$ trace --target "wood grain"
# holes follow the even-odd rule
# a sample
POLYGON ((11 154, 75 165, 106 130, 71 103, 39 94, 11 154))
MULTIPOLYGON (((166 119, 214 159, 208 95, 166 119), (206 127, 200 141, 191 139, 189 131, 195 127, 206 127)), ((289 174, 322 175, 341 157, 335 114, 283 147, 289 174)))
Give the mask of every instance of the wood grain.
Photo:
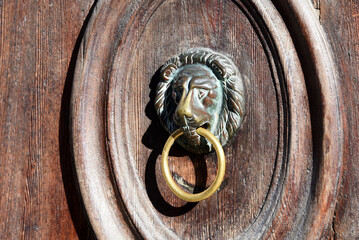
POLYGON ((0 204, 2 211, 0 215, 0 239, 74 239, 78 237, 88 239, 91 235, 75 186, 72 170, 69 139, 69 103, 71 87, 71 73, 75 63, 71 58, 77 58, 73 55, 77 39, 93 1, 0 1, 1 27, 0 52, 0 132, 0 204))
POLYGON ((336 205, 336 209, 333 223, 332 230, 335 239, 357 239, 359 236, 359 210, 359 161, 359 99, 358 95, 359 87, 359 2, 355 1, 339 2, 326 0, 326 1, 321 0, 321 21, 328 35, 331 44, 334 48, 336 58, 335 61, 340 70, 340 86, 342 90, 343 109, 344 115, 343 119, 345 122, 345 150, 343 178, 339 198, 336 205))
POLYGON ((343 103, 341 95, 341 89, 338 76, 338 71, 335 66, 333 51, 328 43, 327 37, 320 24, 320 16, 316 15, 310 8, 306 12, 303 7, 309 3, 300 3, 296 1, 291 1, 291 4, 276 4, 285 20, 290 31, 298 52, 306 78, 306 86, 308 90, 311 113, 311 118, 313 133, 312 139, 313 143, 313 177, 311 187, 311 193, 313 196, 310 202, 306 225, 307 237, 313 239, 328 237, 331 235, 331 220, 334 214, 335 203, 338 195, 339 186, 342 176, 344 152, 344 127, 346 119, 343 113, 343 103))
MULTIPOLYGON (((121 111, 113 122, 121 124, 123 129, 133 129, 121 143, 121 147, 127 146, 135 151, 122 156, 120 160, 114 160, 114 167, 117 174, 123 176, 130 170, 124 168, 123 158, 135 162, 136 171, 145 185, 150 202, 145 203, 162 213, 155 217, 160 217, 165 225, 176 232, 179 238, 189 238, 199 235, 201 239, 210 238, 234 238, 246 230, 257 218, 269 191, 278 151, 283 152, 283 145, 278 144, 285 128, 284 123, 283 108, 278 100, 282 98, 281 93, 272 77, 265 51, 251 24, 239 7, 232 2, 218 1, 197 2, 193 1, 171 1, 162 3, 151 16, 150 20, 137 20, 147 24, 135 26, 130 31, 140 28, 141 35, 125 41, 130 41, 136 51, 126 59, 120 58, 116 62, 126 62, 129 67, 115 66, 113 77, 123 88, 116 90, 118 98, 114 98, 116 110, 121 111), (187 204, 173 195, 163 180, 159 165, 161 149, 167 136, 155 115, 153 94, 159 79, 154 74, 168 58, 191 47, 208 47, 230 55, 246 80, 248 93, 247 117, 237 138, 225 148, 227 168, 226 179, 221 192, 216 196, 198 204, 187 204), (138 90, 132 94, 118 94, 128 88, 138 90), (158 190, 152 187, 158 185, 158 190)), ((171 168, 178 181, 186 182, 185 186, 201 188, 213 182, 216 170, 216 159, 214 154, 207 156, 192 156, 182 149, 177 149, 171 159, 171 168)), ((123 193, 133 187, 128 180, 124 179, 118 183, 123 193)), ((136 196, 124 196, 124 201, 128 203, 138 201, 136 196)), ((125 138, 119 132, 119 138, 125 138)), ((140 221, 135 225, 144 225, 140 221)), ((139 205, 133 209, 141 209, 139 205)), ((161 231, 160 225, 156 231, 161 231)))
MULTIPOLYGON (((156 163, 161 147, 161 139, 166 138, 151 114, 151 92, 156 84, 156 71, 164 61, 184 48, 203 45, 206 41, 215 49, 230 52, 240 66, 240 58, 234 53, 246 52, 233 36, 240 36, 234 27, 213 39, 211 33, 221 34, 215 27, 226 21, 224 14, 215 14, 223 17, 199 22, 200 10, 207 6, 202 2, 189 2, 198 7, 182 12, 189 7, 182 1, 124 2, 120 4, 114 1, 100 1, 98 11, 90 23, 82 45, 83 56, 78 58, 72 100, 72 126, 76 167, 80 183, 81 191, 92 225, 99 238, 110 239, 122 236, 153 239, 212 238, 286 238, 302 236, 302 228, 306 222, 306 211, 310 192, 312 168, 312 154, 309 110, 302 70, 289 34, 271 2, 245 1, 233 5, 240 10, 237 21, 228 18, 228 24, 236 27, 247 24, 250 31, 240 27, 243 35, 256 36, 261 46, 246 42, 256 54, 247 56, 243 53, 244 66, 254 60, 256 56, 266 56, 275 92, 270 92, 266 80, 253 78, 253 94, 260 94, 249 103, 255 117, 246 123, 256 125, 259 120, 265 122, 271 117, 263 114, 268 107, 268 113, 276 111, 280 130, 274 131, 278 135, 275 166, 270 182, 264 183, 264 188, 253 187, 255 192, 246 193, 250 189, 238 183, 237 169, 241 170, 240 160, 236 154, 229 154, 229 163, 233 163, 233 193, 246 192, 240 196, 226 195, 225 188, 217 194, 217 198, 195 205, 181 203, 169 193, 156 170, 156 163), (255 217, 236 205, 247 201, 249 211, 258 212, 255 202, 249 200, 253 194, 263 199, 260 211, 255 217), (266 100, 276 94, 277 110, 266 100), (146 135, 143 130, 152 126, 152 130, 146 135), (151 131, 157 140, 150 137, 151 131), (270 186, 265 194, 265 185, 270 186), (189 224, 183 220, 192 219, 189 224), (258 50, 265 53, 258 54, 258 50)), ((182 158, 181 163, 172 163, 178 170, 174 174, 188 184, 203 188, 211 170, 201 175, 199 168, 214 169, 213 160, 204 165, 205 159, 197 158, 186 160, 182 158), (195 181, 192 172, 198 173, 195 181)), ((242 143, 240 138, 227 150, 245 153, 240 146, 251 148, 248 153, 259 153, 257 160, 267 153, 258 149, 276 140, 266 137, 266 127, 253 127, 249 125, 247 134, 253 139, 242 143), (252 135, 251 131, 261 131, 252 135), (253 140, 259 143, 250 145, 253 140)), ((243 175, 250 175, 248 185, 256 186, 256 178, 265 179, 267 173, 262 171, 258 163, 243 175)), ((237 10, 225 6, 233 3, 225 1, 212 1, 205 13, 225 9, 232 12, 237 10)), ((328 218, 324 218, 324 223, 314 228, 319 231, 326 227, 328 218)), ((336 160, 325 169, 336 172, 336 160)), ((336 120, 337 116, 329 107, 325 110, 336 120)), ((171 155, 178 158, 184 156, 183 150, 171 155)), ((267 76, 260 73, 254 72, 250 69, 252 76, 267 76)), ((317 77, 326 84, 326 74, 317 77)), ((331 213, 324 210, 322 214, 326 216, 331 213)), ((254 71, 263 71, 262 65, 254 71)), ((335 133, 332 140, 337 141, 335 133)), ((326 173, 319 173, 324 178, 326 173)))
MULTIPOLYGON (((341 115, 341 121, 343 125, 343 169, 338 200, 331 208, 335 207, 332 225, 328 227, 322 237, 337 239, 356 239, 359 235, 359 229, 358 222, 359 216, 357 210, 359 206, 358 187, 359 174, 358 169, 359 150, 358 149, 358 94, 359 83, 358 78, 359 52, 357 47, 358 43, 358 29, 359 19, 357 18, 359 9, 359 5, 357 1, 350 1, 345 3, 341 3, 333 1, 322 1, 320 3, 320 11, 318 17, 333 48, 334 56, 333 60, 338 67, 338 73, 341 80, 337 86, 341 103, 340 107, 341 115)), ((319 162, 316 168, 321 168, 321 162, 319 162)), ((294 39, 300 39, 300 37, 294 35, 294 39)), ((286 18, 290 19, 290 16, 283 14, 286 18)), ((316 109, 313 115, 319 112, 316 109)), ((308 62, 307 65, 312 64, 308 62)), ((303 50, 302 54, 305 54, 303 50)))
MULTIPOLYGON (((102 29, 96 39, 113 54, 102 56, 107 51, 99 52, 94 61, 111 56, 104 69, 114 66, 111 60, 120 58, 114 55, 119 44, 133 53, 127 75, 122 77, 127 85, 119 99, 127 101, 128 105, 123 118, 132 121, 123 123, 136 130, 125 141, 135 139, 133 168, 138 174, 143 193, 156 217, 148 219, 148 224, 160 219, 162 229, 168 227, 186 237, 195 236, 199 239, 208 238, 231 238, 242 231, 256 218, 270 183, 270 175, 274 170, 273 153, 264 150, 274 147, 274 140, 280 126, 284 124, 275 112, 274 82, 260 80, 271 78, 269 64, 258 31, 253 30, 253 20, 246 20, 251 16, 237 9, 231 1, 168 1, 164 4, 153 5, 151 0, 147 5, 141 5, 142 1, 132 1, 126 9, 126 1, 98 1, 97 8, 91 8, 94 1, 56 1, 30 0, 26 1, 0 0, 0 204, 2 211, 0 215, 0 239, 89 239, 93 238, 76 189, 76 180, 73 176, 69 130, 70 99, 75 62, 84 57, 88 47, 95 37, 84 30, 96 24, 89 17, 98 15, 101 8, 101 4, 108 4, 112 10, 112 21, 121 22, 118 26, 109 24, 109 18, 97 19, 97 26, 102 29), (179 201, 171 195, 161 179, 156 163, 160 150, 160 143, 168 137, 152 117, 151 94, 155 80, 151 80, 162 61, 188 46, 204 45, 227 53, 235 59, 241 71, 245 72, 249 80, 249 112, 240 133, 248 137, 233 142, 225 149, 231 159, 227 174, 232 177, 226 181, 215 200, 204 203, 189 205, 179 201), (264 164, 249 160, 249 150, 245 148, 247 140, 252 147, 262 143, 253 157, 258 160, 263 156, 264 164), (134 36, 125 44, 120 37, 129 33, 132 26, 134 36), (101 38, 109 30, 116 43, 101 38), (246 161, 237 162, 233 159, 235 155, 245 156, 246 161), (183 13, 180 17, 173 20, 168 14, 183 13), (267 130, 263 117, 267 115, 270 123, 267 130), (141 37, 136 48, 131 40, 141 37), (174 21, 182 27, 171 27, 170 21, 174 21), (124 98, 124 94, 133 95, 133 99, 124 98), (144 89, 137 94, 133 94, 133 90, 144 89), (229 30, 231 25, 236 26, 236 31, 229 30), (233 209, 229 205, 228 198, 233 202, 233 209), (160 39, 167 40, 160 46, 160 39), (182 223, 190 220, 193 225, 182 223), (229 10, 234 17, 226 15, 229 10), (218 209, 212 206, 219 202, 218 209), (87 40, 80 46, 82 38, 87 40), (117 27, 107 29, 109 25, 117 27), (135 22, 139 19, 148 20, 135 22)), ((311 237, 320 235, 323 239, 355 239, 359 237, 359 169, 359 127, 358 93, 359 89, 359 1, 312 0, 319 21, 328 37, 340 79, 338 87, 343 135, 339 140, 343 142, 342 178, 339 183, 340 189, 328 188, 328 205, 316 205, 315 213, 317 226, 311 237), (327 213, 316 214, 323 208, 327 213), (337 202, 331 194, 338 195, 337 202)), ((323 133, 323 97, 318 91, 317 79, 310 55, 303 35, 296 35, 291 29, 306 29, 291 12, 291 1, 273 1, 287 25, 298 51, 307 81, 314 141, 314 161, 311 193, 317 203, 325 198, 315 198, 322 187, 330 186, 319 179, 320 173, 329 169, 323 165, 321 137, 323 133)), ((191 187, 195 185, 203 187, 211 181, 215 167, 214 157, 185 156, 178 147, 174 152, 172 166, 177 177, 191 187)), ((123 233, 129 238, 142 238, 135 225, 140 219, 129 215, 121 200, 114 198, 115 213, 123 217, 121 226, 113 226, 119 229, 126 225, 123 233)), ((110 190, 119 196, 123 183, 116 174, 110 174, 113 170, 119 172, 118 161, 109 166, 107 160, 97 167, 106 171, 111 187, 98 194, 106 196, 110 190)), ((291 221, 290 210, 295 211, 296 206, 288 203, 289 209, 284 209, 271 224, 272 229, 280 229, 269 237, 277 239, 287 238, 285 220, 291 221)), ((100 104, 94 105, 103 112, 91 112, 104 117, 109 111, 105 97, 100 104)), ((101 94, 107 94, 105 85, 111 71, 105 71, 98 75, 98 80, 103 79, 101 94)), ((99 237, 108 222, 103 218, 103 226, 94 227, 99 237)), ((135 198, 136 192, 129 191, 124 199, 135 198)), ((314 228, 306 224, 303 234, 314 228)), ((99 123, 88 121, 86 127, 99 123)), ((75 145, 79 143, 79 139, 73 138, 75 145)), ((100 122, 103 131, 107 127, 100 122)), ((300 209, 302 215, 308 210, 300 209)), ((138 200, 134 206, 140 207, 138 200)))

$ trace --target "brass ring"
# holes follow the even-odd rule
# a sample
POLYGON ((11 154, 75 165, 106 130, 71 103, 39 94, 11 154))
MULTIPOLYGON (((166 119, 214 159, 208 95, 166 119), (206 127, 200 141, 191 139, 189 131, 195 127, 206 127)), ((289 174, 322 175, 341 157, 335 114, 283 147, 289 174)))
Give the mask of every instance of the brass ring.
POLYGON ((161 165, 162 173, 167 184, 174 194, 183 200, 190 202, 198 202, 202 200, 206 199, 216 192, 220 186, 224 178, 225 172, 225 157, 223 149, 220 143, 216 137, 212 133, 207 130, 203 128, 198 128, 196 131, 198 134, 208 139, 212 144, 216 152, 218 160, 217 176, 211 186, 201 193, 191 194, 184 191, 176 184, 171 175, 168 162, 168 155, 171 147, 176 139, 184 133, 181 129, 176 130, 168 139, 163 149, 161 165))

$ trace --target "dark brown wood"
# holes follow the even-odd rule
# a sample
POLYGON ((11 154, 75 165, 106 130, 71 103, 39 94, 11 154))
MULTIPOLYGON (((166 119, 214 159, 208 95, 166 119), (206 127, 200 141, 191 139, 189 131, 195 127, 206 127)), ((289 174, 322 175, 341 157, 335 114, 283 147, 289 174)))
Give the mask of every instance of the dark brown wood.
POLYGON ((342 110, 343 112, 343 119, 345 130, 344 168, 340 194, 337 202, 332 229, 333 234, 336 239, 357 239, 359 236, 359 174, 359 109, 359 14, 359 1, 340 2, 332 1, 321 1, 320 19, 331 43, 334 47, 335 61, 340 70, 340 84, 342 91, 341 97, 343 102, 342 110))
MULTIPOLYGON (((359 2, 355 0, 345 1, 319 0, 304 1, 300 0, 271 1, 244 0, 240 1, 213 0, 129 1, 102 0, 96 1, 28 1, 0 0, 0 157, 0 239, 88 239, 94 237, 81 202, 84 202, 94 231, 99 239, 231 239, 238 237, 249 239, 355 239, 359 237, 359 147, 359 97, 359 2), (159 123, 152 106, 159 67, 168 58, 188 48, 197 46, 208 47, 227 54, 235 60, 248 85, 247 115, 237 138, 225 147, 227 162, 226 178, 219 192, 211 198, 198 204, 187 204, 174 196, 165 185, 159 169, 159 158, 163 144, 168 136, 159 123), (71 153, 73 147, 82 197, 78 195, 71 153), (70 109, 73 134, 70 139, 70 109), (74 71, 76 60, 77 66, 75 80, 74 71)), ((171 154, 171 168, 176 179, 184 188, 200 190, 212 182, 216 167, 214 154, 203 157, 189 154, 177 146, 171 154)))
MULTIPOLYGON (((340 91, 339 98, 342 103, 340 107, 341 115, 341 120, 343 123, 343 137, 344 142, 343 157, 343 167, 342 178, 340 181, 340 187, 339 196, 336 202, 335 206, 330 206, 331 208, 335 207, 332 224, 324 234, 329 238, 340 239, 356 239, 359 235, 359 228, 358 223, 359 215, 357 210, 359 206, 358 183, 359 178, 358 163, 359 155, 358 146, 358 93, 359 84, 358 77, 359 51, 357 45, 359 20, 358 15, 359 9, 359 5, 357 1, 350 1, 345 3, 321 0, 318 17, 328 37, 329 42, 333 46, 334 58, 333 60, 339 69, 338 73, 341 80, 337 87, 340 91)), ((285 14, 286 10, 281 12, 290 21, 291 16, 285 14)), ((317 162, 317 169, 321 168, 321 162, 317 162)))
POLYGON ((0 239, 75 239, 79 237, 85 239, 90 238, 91 233, 76 190, 70 151, 69 136, 69 103, 71 91, 71 84, 76 55, 76 42, 93 1, 11 1, 5 0, 0 2, 1 25, 0 30, 0 146, 0 204, 1 208, 0 221, 0 239))
MULTIPOLYGON (((78 59, 72 103, 72 117, 75 160, 82 194, 92 226, 99 238, 110 239, 119 236, 141 236, 148 239, 215 238, 242 238, 246 239, 273 238, 304 238, 315 239, 325 236, 331 226, 342 171, 343 143, 343 127, 339 81, 332 51, 312 5, 295 1, 273 5, 268 1, 254 1, 227 2, 225 1, 193 2, 171 1, 135 2, 119 4, 115 1, 100 1, 97 14, 93 17, 82 45, 84 55, 78 59), (158 80, 158 70, 166 59, 192 47, 210 47, 217 51, 229 53, 247 80, 248 90, 248 113, 237 139, 226 147, 228 169, 226 182, 217 196, 196 204, 186 204, 178 200, 167 188, 156 165, 166 136, 158 122, 153 109, 154 88, 158 80), (288 32, 277 8, 288 10, 291 15, 286 22, 296 21, 295 31, 288 32), (317 105, 321 111, 316 112, 317 105)), ((187 188, 202 188, 211 181, 215 168, 213 156, 203 157, 193 157, 180 148, 172 153, 172 170, 175 178, 187 188)))
POLYGON ((307 218, 307 222, 305 226, 308 233, 308 238, 315 239, 322 237, 328 237, 330 234, 331 223, 334 213, 335 204, 341 179, 344 153, 344 131, 345 117, 342 110, 343 106, 341 94, 341 87, 339 83, 337 71, 334 64, 334 55, 319 21, 319 15, 312 10, 312 15, 302 7, 307 4, 292 1, 290 5, 278 4, 277 5, 286 21, 299 53, 307 81, 306 81, 311 109, 311 118, 313 133, 312 137, 314 154, 313 159, 313 178, 311 188, 313 197, 310 202, 307 218))

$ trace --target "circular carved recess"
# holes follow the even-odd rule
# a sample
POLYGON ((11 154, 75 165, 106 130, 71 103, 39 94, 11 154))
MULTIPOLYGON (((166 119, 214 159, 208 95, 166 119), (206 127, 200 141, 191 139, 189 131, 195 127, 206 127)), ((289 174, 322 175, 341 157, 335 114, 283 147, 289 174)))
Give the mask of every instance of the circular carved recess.
MULTIPOLYGON (((300 44, 312 47, 308 54, 315 66, 307 69, 304 59, 296 54, 300 47, 287 30, 285 21, 300 21, 303 16, 296 3, 287 6, 283 4, 272 5, 271 1, 250 0, 246 1, 119 1, 100 1, 86 31, 77 62, 72 99, 72 137, 76 169, 82 197, 93 229, 99 239, 128 239, 134 238, 157 239, 238 239, 295 238, 309 236, 321 236, 331 220, 340 173, 341 155, 340 151, 341 131, 336 90, 330 84, 336 83, 335 69, 330 61, 330 53, 324 37, 310 38, 316 31, 323 33, 319 25, 302 22, 306 27, 296 29, 305 36, 306 42, 300 44), (238 134, 224 149, 227 159, 225 181, 214 196, 199 203, 187 203, 180 200, 167 188, 160 171, 160 154, 168 135, 160 124, 154 109, 155 88, 159 80, 158 73, 164 61, 192 47, 206 47, 230 55, 247 83, 246 115, 238 134), (283 20, 276 8, 291 11, 296 18, 283 20), (322 105, 322 114, 314 114, 311 104, 322 105), (317 88, 308 84, 310 76, 314 76, 317 88), (329 195, 328 189, 323 185, 327 180, 333 193, 329 195), (328 179, 328 172, 334 174, 335 180, 328 179), (318 125, 322 131, 320 135, 316 133, 318 125), (319 211, 320 216, 309 213, 319 211), (335 134, 327 132, 331 127, 335 134), (323 96, 318 100, 313 95, 323 96)), ((170 167, 174 178, 185 190, 200 192, 212 183, 216 170, 216 159, 214 154, 204 155, 194 155, 175 145, 169 157, 170 167)), ((305 12, 312 16, 310 6, 304 3, 305 12)))

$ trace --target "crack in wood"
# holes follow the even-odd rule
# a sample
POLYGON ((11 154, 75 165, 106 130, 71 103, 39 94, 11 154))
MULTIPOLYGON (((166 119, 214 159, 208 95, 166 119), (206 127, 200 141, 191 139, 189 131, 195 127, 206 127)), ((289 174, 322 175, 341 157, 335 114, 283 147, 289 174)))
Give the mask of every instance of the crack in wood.
POLYGON ((321 13, 320 4, 320 0, 311 0, 312 4, 314 9, 318 15, 318 19, 321 23, 321 13))

